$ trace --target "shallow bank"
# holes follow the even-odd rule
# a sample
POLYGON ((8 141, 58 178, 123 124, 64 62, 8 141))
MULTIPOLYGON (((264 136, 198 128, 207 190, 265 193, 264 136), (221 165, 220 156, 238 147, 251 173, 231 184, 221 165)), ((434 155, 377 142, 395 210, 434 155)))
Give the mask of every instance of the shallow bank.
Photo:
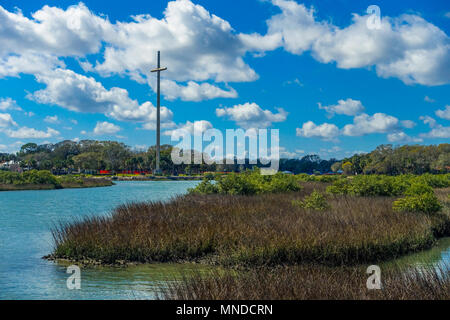
POLYGON ((203 178, 203 176, 114 176, 113 175, 112 180, 117 181, 201 181, 203 178))
POLYGON ((65 189, 88 188, 103 187, 112 186, 115 184, 109 179, 85 178, 78 182, 61 182, 60 185, 48 184, 0 184, 0 191, 14 191, 37 190, 46 190, 65 189))
POLYGON ((35 190, 51 190, 55 189, 55 186, 51 184, 26 184, 22 185, 6 184, 0 184, 0 192, 3 191, 14 191, 35 190))
POLYGON ((61 185, 63 189, 74 188, 85 188, 102 187, 113 186, 114 184, 112 180, 103 178, 83 178, 81 182, 61 182, 61 185))

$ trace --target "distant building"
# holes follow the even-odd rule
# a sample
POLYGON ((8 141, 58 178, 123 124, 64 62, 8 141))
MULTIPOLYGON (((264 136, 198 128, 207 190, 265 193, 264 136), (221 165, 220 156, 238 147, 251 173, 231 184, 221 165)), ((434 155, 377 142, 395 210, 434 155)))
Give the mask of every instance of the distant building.
POLYGON ((0 170, 8 170, 14 172, 23 172, 22 168, 20 167, 19 162, 13 161, 15 160, 12 160, 8 161, 0 163, 0 170))
POLYGON ((0 163, 0 169, 12 170, 11 169, 11 167, 15 167, 14 166, 19 164, 13 160, 9 160, 11 161, 7 161, 0 163))

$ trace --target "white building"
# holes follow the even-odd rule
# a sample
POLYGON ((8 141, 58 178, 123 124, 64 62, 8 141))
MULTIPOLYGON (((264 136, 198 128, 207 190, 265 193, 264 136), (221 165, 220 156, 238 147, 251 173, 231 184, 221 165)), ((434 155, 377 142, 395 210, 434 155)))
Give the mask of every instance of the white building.
POLYGON ((8 170, 12 168, 13 167, 17 166, 19 164, 16 161, 12 160, 4 162, 2 162, 0 164, 0 169, 6 169, 8 170))

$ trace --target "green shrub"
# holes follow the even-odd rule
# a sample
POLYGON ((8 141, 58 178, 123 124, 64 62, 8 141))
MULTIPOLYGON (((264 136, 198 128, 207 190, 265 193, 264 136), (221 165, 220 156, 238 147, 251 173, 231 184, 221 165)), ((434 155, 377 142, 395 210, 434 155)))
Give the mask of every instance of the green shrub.
POLYGON ((244 174, 231 173, 231 174, 224 176, 220 177, 217 182, 218 186, 219 193, 223 194, 238 195, 253 195, 258 193, 258 188, 254 181, 244 174))
POLYGON ((13 184, 17 185, 32 184, 41 185, 39 184, 52 185, 56 187, 60 187, 60 184, 57 178, 48 171, 43 171, 31 170, 23 173, 9 172, 0 172, 0 183, 5 184, 13 184))
POLYGON ((414 180, 417 182, 426 184, 433 188, 443 188, 450 187, 450 174, 443 174, 445 175, 439 174, 432 174, 426 173, 428 174, 422 174, 424 175, 414 177, 414 180))
POLYGON ((209 180, 214 180, 215 178, 215 177, 214 173, 210 172, 206 172, 208 173, 204 173, 204 179, 209 180))
POLYGON ((349 189, 349 193, 353 195, 362 196, 396 196, 401 195, 405 191, 408 186, 406 182, 402 180, 397 177, 385 176, 375 176, 360 175, 352 178, 351 182, 351 186, 349 189))
POLYGON ((429 193, 433 194, 433 192, 434 192, 432 187, 426 184, 422 183, 416 183, 418 182, 411 184, 411 186, 407 188, 407 189, 404 194, 407 196, 412 196, 421 195, 429 193))
POLYGON ((260 176, 261 182, 259 184, 261 191, 258 193, 273 193, 288 192, 292 192, 301 190, 301 187, 298 182, 296 178, 292 175, 287 175, 280 173, 278 173, 272 176, 260 176))
POLYGON ((189 193, 206 194, 215 194, 219 193, 219 190, 217 184, 214 184, 213 181, 212 181, 208 179, 204 179, 203 181, 194 188, 187 189, 189 193))
POLYGON ((333 182, 333 184, 327 188, 327 192, 334 194, 346 194, 360 196, 399 196, 404 194, 409 195, 415 195, 430 192, 434 188, 442 188, 450 186, 450 175, 437 175, 425 174, 420 176, 410 175, 389 176, 383 175, 360 175, 345 179, 339 179, 333 182))
POLYGON ((305 209, 320 210, 318 211, 330 209, 331 207, 328 203, 324 195, 320 193, 316 190, 314 190, 311 194, 303 199, 303 201, 299 200, 293 200, 292 203, 294 206, 298 206, 305 209))
POLYGON ((83 178, 82 176, 66 175, 65 176, 61 176, 57 178, 60 184, 76 184, 81 185, 84 183, 83 178))
POLYGON ((435 213, 441 210, 442 206, 436 196, 432 193, 426 193, 413 196, 407 196, 403 198, 396 200, 393 204, 393 208, 395 211, 412 212, 421 212, 429 214, 435 213))
POLYGON ((342 176, 336 175, 322 175, 324 176, 320 176, 316 177, 315 181, 325 183, 331 183, 339 180, 342 179, 342 176))
POLYGON ((350 190, 351 185, 351 181, 348 179, 341 179, 336 181, 332 184, 333 185, 327 187, 327 192, 333 194, 348 194, 350 190))
POLYGON ((303 182, 316 182, 329 183, 337 181, 345 180, 346 178, 345 176, 339 175, 320 175, 318 176, 314 175, 310 175, 303 173, 304 174, 299 174, 295 176, 298 181, 303 182))
POLYGON ((315 177, 307 174, 305 173, 301 173, 303 174, 299 174, 295 176, 298 181, 302 182, 306 182, 315 181, 315 177))
POLYGON ((211 181, 210 177, 206 177, 197 187, 189 190, 190 193, 211 194, 248 195, 252 195, 268 193, 276 193, 298 191, 302 189, 297 180, 294 176, 280 173, 273 175, 262 175, 258 169, 239 173, 233 173, 225 175, 217 176, 215 182, 211 181))

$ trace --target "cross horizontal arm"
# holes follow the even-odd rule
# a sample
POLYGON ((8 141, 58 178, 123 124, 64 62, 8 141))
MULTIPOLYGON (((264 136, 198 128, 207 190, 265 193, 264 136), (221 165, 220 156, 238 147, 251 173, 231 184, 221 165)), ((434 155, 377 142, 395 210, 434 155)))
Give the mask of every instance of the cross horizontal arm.
POLYGON ((165 67, 161 68, 159 68, 151 70, 151 72, 159 72, 167 70, 167 68, 165 67))

